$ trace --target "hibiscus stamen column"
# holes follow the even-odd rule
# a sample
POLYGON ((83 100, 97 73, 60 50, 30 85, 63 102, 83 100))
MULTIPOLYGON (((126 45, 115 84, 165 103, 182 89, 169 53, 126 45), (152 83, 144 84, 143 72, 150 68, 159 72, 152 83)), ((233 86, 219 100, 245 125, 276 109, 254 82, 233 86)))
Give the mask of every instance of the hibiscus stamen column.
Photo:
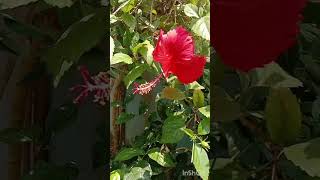
POLYGON ((139 84, 135 82, 134 85, 133 93, 136 94, 145 95, 143 94, 148 94, 160 81, 161 77, 163 77, 161 73, 160 75, 159 75, 153 80, 149 82, 143 84, 139 84))

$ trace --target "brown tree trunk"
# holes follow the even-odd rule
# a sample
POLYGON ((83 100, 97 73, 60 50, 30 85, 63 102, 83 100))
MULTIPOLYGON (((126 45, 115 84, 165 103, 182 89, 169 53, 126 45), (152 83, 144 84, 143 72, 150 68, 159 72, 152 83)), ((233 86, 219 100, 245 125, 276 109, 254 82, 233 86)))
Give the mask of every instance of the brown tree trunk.
MULTIPOLYGON (((125 126, 124 124, 120 125, 116 124, 116 120, 123 111, 124 110, 122 106, 118 106, 120 107, 111 107, 111 116, 110 137, 110 141, 111 145, 110 147, 111 153, 111 157, 114 157, 119 150, 122 145, 125 144, 125 126)), ((125 94, 126 90, 125 86, 122 81, 122 75, 120 75, 114 80, 113 84, 113 87, 111 91, 111 95, 110 102, 124 102, 125 94)))

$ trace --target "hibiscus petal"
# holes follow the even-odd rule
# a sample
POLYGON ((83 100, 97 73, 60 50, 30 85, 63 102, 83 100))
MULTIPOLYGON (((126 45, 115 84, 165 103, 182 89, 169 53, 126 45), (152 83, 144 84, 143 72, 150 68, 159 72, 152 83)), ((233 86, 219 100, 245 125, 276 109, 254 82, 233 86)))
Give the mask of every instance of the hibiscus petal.
POLYGON ((206 63, 206 58, 203 56, 193 56, 191 60, 183 61, 179 61, 174 64, 172 72, 176 75, 179 81, 185 84, 188 84, 193 82, 199 79, 203 74, 204 67, 206 63))
POLYGON ((192 38, 186 30, 182 27, 178 27, 175 29, 170 31, 166 34, 163 34, 163 32, 161 29, 157 44, 153 52, 153 56, 154 60, 160 63, 161 63, 163 71, 164 71, 167 76, 171 71, 172 73, 172 65, 174 61, 181 60, 191 60, 194 54, 194 43, 192 38))
POLYGON ((235 0, 216 0, 211 3, 212 15, 212 32, 211 36, 213 46, 218 53, 224 63, 239 70, 247 71, 257 67, 260 67, 277 59, 279 55, 285 51, 296 43, 296 37, 299 31, 298 27, 298 23, 301 19, 300 13, 305 5, 306 0, 235 0))

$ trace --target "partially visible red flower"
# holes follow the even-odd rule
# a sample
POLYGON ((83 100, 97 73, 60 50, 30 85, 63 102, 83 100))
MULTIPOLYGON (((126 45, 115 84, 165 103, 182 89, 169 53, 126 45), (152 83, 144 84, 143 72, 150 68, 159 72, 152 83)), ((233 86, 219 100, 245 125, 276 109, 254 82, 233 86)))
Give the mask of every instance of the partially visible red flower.
POLYGON ((75 105, 76 104, 80 103, 88 96, 90 92, 95 94, 94 95, 94 102, 97 102, 102 105, 105 105, 107 100, 109 99, 109 94, 110 90, 109 83, 109 78, 107 73, 105 72, 100 72, 98 75, 94 76, 90 76, 90 75, 86 67, 80 65, 79 69, 81 73, 82 77, 84 81, 84 84, 73 86, 75 87, 70 88, 71 91, 76 91, 80 93, 74 100, 75 105))
POLYGON ((220 57, 225 64, 242 71, 248 71, 254 68, 263 66, 277 59, 279 55, 285 51, 296 43, 296 37, 299 32, 298 24, 302 17, 300 14, 307 0, 215 0, 211 2, 211 22, 212 28, 211 33, 211 38, 213 46, 218 53, 220 57))
POLYGON ((194 51, 194 43, 192 38, 188 32, 182 27, 177 27, 176 29, 169 31, 166 35, 161 29, 157 44, 153 52, 153 56, 154 60, 158 62, 162 65, 162 69, 164 73, 165 77, 167 77, 171 74, 176 75, 179 81, 185 84, 193 82, 200 78, 202 76, 204 67, 206 63, 206 60, 204 56, 195 56, 194 51))

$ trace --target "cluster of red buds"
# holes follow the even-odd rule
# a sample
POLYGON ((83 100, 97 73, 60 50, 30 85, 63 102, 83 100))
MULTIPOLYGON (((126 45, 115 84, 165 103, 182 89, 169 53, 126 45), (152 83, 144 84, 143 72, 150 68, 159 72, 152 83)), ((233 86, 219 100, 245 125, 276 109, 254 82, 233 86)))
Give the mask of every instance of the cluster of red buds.
POLYGON ((77 85, 69 89, 73 92, 77 92, 80 94, 74 99, 73 103, 77 104, 81 103, 89 94, 89 93, 93 93, 94 94, 94 98, 93 102, 97 102, 101 105, 105 105, 106 103, 109 99, 110 90, 109 75, 105 72, 101 72, 99 73, 95 76, 90 76, 89 72, 86 67, 80 65, 79 69, 81 73, 82 77, 84 81, 84 84, 77 85))

